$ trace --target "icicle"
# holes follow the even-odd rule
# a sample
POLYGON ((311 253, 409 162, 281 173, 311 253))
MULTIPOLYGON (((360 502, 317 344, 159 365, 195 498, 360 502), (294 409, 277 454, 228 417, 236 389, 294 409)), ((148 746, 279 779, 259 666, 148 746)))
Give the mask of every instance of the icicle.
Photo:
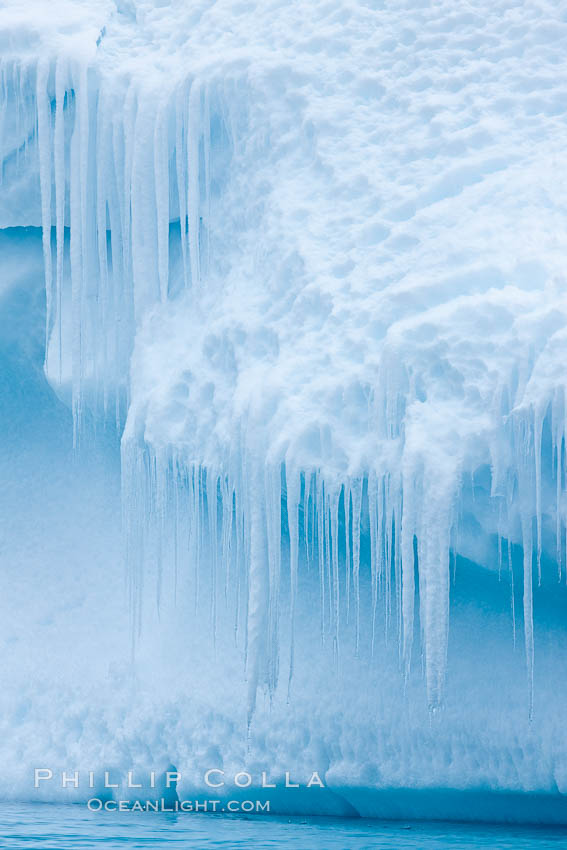
MULTIPOLYGON (((561 489, 564 495, 567 488, 567 398, 565 388, 562 393, 563 406, 562 409, 562 426, 559 435, 559 455, 563 458, 561 482, 561 489)), ((565 574, 567 583, 567 519, 564 518, 564 547, 566 563, 566 567, 565 574)))
POLYGON ((209 468, 206 473, 207 524, 207 534, 209 545, 209 551, 211 563, 211 594, 210 615, 213 637, 213 642, 216 646, 217 612, 216 605, 217 601, 218 543, 218 476, 216 472, 209 468))
POLYGON ((88 301, 87 296, 90 285, 91 271, 90 264, 91 250, 89 227, 89 200, 90 192, 88 163, 89 153, 89 96, 87 84, 87 67, 81 64, 78 76, 77 97, 78 126, 79 130, 79 189, 81 244, 81 274, 80 289, 81 311, 81 351, 80 392, 84 391, 85 346, 84 345, 83 322, 90 318, 87 305, 88 301))
MULTIPOLYGON (((272 696, 277 685, 279 670, 279 652, 278 648, 279 632, 281 553, 281 472, 279 464, 267 466, 265 477, 265 494, 267 529, 267 546, 269 569, 269 601, 268 624, 268 658, 269 662, 268 677, 268 685, 272 696)), ((263 498, 259 493, 255 498, 263 498)))
POLYGON ((182 257, 185 288, 187 288, 189 279, 188 270, 187 221, 188 216, 187 207, 187 188, 186 165, 187 160, 185 148, 186 124, 185 114, 186 110, 186 94, 184 85, 180 85, 177 91, 176 98, 175 123, 175 147, 176 169, 177 189, 179 209, 180 235, 182 257))
POLYGON ((314 471, 310 477, 310 527, 311 531, 310 544, 310 551, 309 562, 313 564, 315 553, 315 543, 316 535, 315 531, 316 527, 316 475, 314 471))
MULTIPOLYGON (((135 122, 135 137, 133 141, 131 196, 131 242, 135 313, 137 322, 145 314, 148 307, 160 299, 160 282, 158 276, 158 236, 156 232, 156 200, 154 146, 154 136, 155 120, 149 104, 140 97, 135 122)), ((159 206, 158 215, 163 216, 166 212, 159 206)))
POLYGON ((309 572, 311 562, 313 558, 314 532, 313 509, 312 486, 313 475, 306 472, 305 477, 304 506, 304 533, 305 559, 307 571, 309 572))
POLYGON ((288 683, 288 696, 294 670, 295 620, 297 589, 298 563, 299 528, 300 484, 300 475, 286 464, 287 511, 290 546, 290 628, 291 632, 290 645, 290 663, 288 683))
POLYGON ((507 555, 511 586, 511 611, 513 631, 513 647, 516 648, 516 628, 515 605, 515 593, 514 576, 511 545, 509 538, 507 541, 507 555))
POLYGON ((57 316, 58 356, 58 371, 59 383, 62 379, 62 361, 63 357, 62 346, 62 318, 63 306, 62 301, 65 207, 66 192, 65 169, 65 133, 64 110, 66 70, 66 64, 63 59, 59 58, 56 65, 55 79, 56 83, 56 108, 54 138, 54 163, 56 210, 56 304, 54 308, 57 316))
POLYGON ((360 531, 362 500, 363 483, 362 479, 355 479, 352 483, 351 489, 352 503, 353 572, 353 582, 355 602, 356 619, 355 630, 355 652, 357 657, 359 653, 360 635, 360 531))
POLYGON ((46 339, 50 338, 53 322, 52 260, 51 249, 51 191, 52 187, 51 164, 51 108, 48 88, 49 82, 49 62, 45 57, 38 60, 36 88, 38 140, 40 183, 41 193, 42 233, 45 276, 47 309, 46 314, 46 339))
MULTIPOLYGON (((83 281, 83 255, 81 217, 81 127, 76 115, 71 141, 70 166, 70 254, 71 276, 72 324, 72 396, 73 426, 73 445, 77 445, 79 430, 82 419, 82 386, 83 364, 82 337, 82 303, 83 281)), ((80 98, 80 89, 76 93, 76 98, 80 98)))
POLYGON ((351 489, 350 482, 347 478, 344 488, 344 499, 343 503, 344 515, 345 537, 345 572, 346 584, 345 588, 346 602, 346 622, 349 623, 350 611, 351 577, 351 552, 350 529, 351 489))
POLYGON ((372 613, 371 638, 371 654, 374 655, 375 628, 378 592, 378 578, 380 563, 380 558, 378 552, 378 520, 377 516, 378 512, 378 489, 375 474, 371 474, 368 478, 368 505, 370 540, 371 566, 371 591, 372 613))
POLYGON ((246 490, 250 483, 248 477, 239 480, 239 489, 241 493, 241 513, 242 535, 242 555, 240 569, 240 579, 242 599, 242 609, 241 618, 243 625, 244 633, 245 655, 245 669, 248 669, 249 638, 248 627, 250 596, 250 579, 251 545, 250 524, 249 515, 247 509, 247 497, 246 490))
POLYGON ((329 496, 324 480, 322 483, 322 501, 323 521, 322 525, 324 569, 326 596, 328 600, 328 619, 331 627, 333 624, 333 600, 331 570, 330 531, 330 511, 329 496))
POLYGON ((534 412, 534 447, 535 471, 536 520, 537 542, 537 564, 538 586, 541 585, 541 562, 542 540, 542 519, 541 515, 542 511, 541 500, 541 462, 543 422, 544 418, 543 412, 538 407, 534 412))
POLYGON ((522 511, 521 520, 522 530, 523 560, 524 581, 523 586, 524 590, 523 595, 524 631, 528 683, 529 705, 529 719, 533 718, 533 691, 534 657, 533 610, 532 562, 533 558, 532 518, 522 511))
POLYGON ((6 69, 3 61, 0 58, 0 150, 1 154, 0 159, 0 188, 3 186, 5 162, 4 149, 5 142, 4 137, 4 133, 6 125, 6 116, 8 108, 6 85, 6 69))
MULTIPOLYGON (((238 633, 242 586, 242 563, 245 558, 244 551, 243 518, 240 505, 241 501, 240 492, 236 487, 234 492, 235 506, 236 555, 237 601, 235 615, 235 625, 234 629, 236 640, 238 633)), ((247 644, 245 647, 245 667, 247 660, 247 644)))
MULTIPOLYGON (((124 229, 126 225, 126 186, 127 182, 126 165, 126 146, 127 136, 126 103, 121 104, 122 108, 121 124, 115 111, 115 100, 109 100, 113 112, 111 119, 111 150, 110 163, 112 167, 114 179, 111 183, 112 201, 109 205, 109 213, 111 237, 111 249, 113 276, 123 280, 127 291, 128 270, 127 253, 127 236, 124 229)), ((119 308, 115 299, 115 309, 119 308)))
POLYGON ((178 578, 179 570, 179 549, 180 531, 183 531, 185 517, 180 515, 180 494, 183 488, 183 477, 182 472, 179 467, 179 459, 176 453, 174 457, 173 488, 173 527, 174 539, 173 543, 174 561, 174 581, 173 596, 174 606, 177 605, 178 578))
POLYGON ((153 461, 153 471, 155 482, 155 519, 152 531, 155 538, 155 559, 157 572, 156 581, 156 609, 159 620, 161 613, 161 607, 163 576, 163 546, 167 538, 166 524, 168 501, 167 497, 168 491, 168 455, 164 452, 154 456, 153 461))
POLYGON ((400 494, 399 479, 396 473, 395 484, 390 492, 390 496, 393 502, 394 542, 394 575, 396 595, 396 609, 398 646, 400 654, 402 653, 403 625, 402 604, 402 575, 401 552, 401 523, 402 508, 400 494))
MULTIPOLYGON (((111 361, 109 350, 109 333, 111 322, 109 303, 109 283, 107 229, 107 198, 106 183, 108 168, 107 138, 108 134, 108 105, 103 91, 99 91, 97 102, 95 155, 96 175, 96 240, 98 260, 99 289, 99 320, 103 330, 101 345, 102 351, 102 374, 99 378, 99 369, 97 368, 97 388, 102 378, 103 404, 103 411, 105 424, 108 417, 108 375, 111 361)), ((95 351, 96 362, 98 367, 100 358, 95 351)))
POLYGON ((195 613, 198 609, 199 598, 200 592, 200 576, 199 572, 200 560, 199 540, 200 536, 201 518, 200 506, 199 477, 200 473, 198 468, 193 464, 190 469, 190 481, 189 500, 192 519, 191 528, 190 551, 190 562, 193 566, 193 593, 194 607, 195 613))
POLYGON ((233 503, 234 495, 232 490, 229 486, 226 475, 222 480, 222 539, 221 556, 225 571, 224 595, 225 599, 225 606, 228 602, 231 573, 233 517, 233 503))
MULTIPOLYGON (((122 187, 118 194, 120 203, 123 256, 123 267, 124 283, 126 287, 130 282, 133 263, 133 239, 132 235, 133 227, 132 217, 133 189, 133 168, 136 132, 137 102, 137 93, 134 85, 130 85, 126 94, 123 107, 123 113, 118 120, 115 129, 115 152, 119 161, 123 161, 122 174, 122 187)), ((129 289, 125 295, 130 298, 134 309, 134 317, 136 317, 136 309, 135 292, 129 289)))
POLYGON ((198 288, 200 284, 200 187, 199 164, 199 153, 201 133, 201 80, 195 79, 191 86, 189 98, 189 107, 187 141, 188 169, 188 187, 187 191, 188 203, 188 230, 192 286, 198 288))
POLYGON ((333 647, 335 655, 338 657, 339 645, 339 626, 340 604, 339 567, 338 536, 339 520, 339 507, 340 491, 334 490, 330 493, 329 499, 330 517, 330 539, 332 563, 332 581, 333 603, 332 617, 333 633, 333 647))
POLYGON ((154 165, 157 227, 158 269, 159 284, 161 301, 165 303, 168 293, 169 259, 169 178, 167 121, 167 102, 160 102, 157 113, 154 134, 154 165))
POLYGON ((261 495, 264 491, 262 484, 262 476, 258 468, 248 469, 248 495, 247 502, 249 522, 249 538, 250 542, 249 563, 248 615, 247 628, 248 726, 250 726, 255 707, 257 689, 260 683, 265 661, 264 652, 269 603, 269 579, 264 501, 261 495))
POLYGON ((393 552, 392 515, 389 497, 389 476, 387 473, 382 480, 382 492, 383 512, 382 521, 379 526, 380 530, 380 534, 383 540, 383 555, 384 577, 386 610, 385 625, 385 636, 388 637, 392 612, 392 577, 391 575, 393 552))
POLYGON ((498 576, 499 582, 501 581, 502 565, 502 547, 503 543, 502 530, 502 504, 499 502, 498 511, 497 534, 497 547, 498 569, 498 576))
POLYGON ((208 85, 205 90, 204 101, 203 134, 204 156, 205 182, 206 227, 207 229, 207 243, 206 268, 210 268, 210 229, 211 225, 210 218, 211 209, 210 198, 211 166, 211 126, 210 103, 210 93, 208 85))
POLYGON ((552 407, 552 429, 553 449, 556 483, 556 503, 555 507, 556 521, 556 555, 558 571, 558 580, 561 581, 562 575, 562 545, 561 522, 561 502, 563 478, 563 435, 561 427, 564 416, 564 396, 562 392, 557 391, 554 395, 552 407))
POLYGON ((325 617, 326 601, 325 578, 325 552, 324 529, 324 516, 325 510, 324 501, 324 492, 320 476, 317 476, 316 485, 316 505, 318 552, 319 580, 320 590, 320 629, 321 639, 324 644, 325 636, 325 617))

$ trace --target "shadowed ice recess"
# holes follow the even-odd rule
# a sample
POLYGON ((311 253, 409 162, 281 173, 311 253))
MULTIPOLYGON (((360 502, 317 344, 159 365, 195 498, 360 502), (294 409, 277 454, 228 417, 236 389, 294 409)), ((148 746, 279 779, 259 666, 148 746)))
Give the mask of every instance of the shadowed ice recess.
MULTIPOLYGON (((0 794, 31 800, 33 768, 149 770, 174 762, 184 776, 179 790, 200 789, 207 768, 250 769, 256 785, 265 769, 276 782, 289 770, 302 784, 317 769, 327 788, 274 791, 279 811, 567 820, 567 744, 561 721, 565 697, 567 562, 566 360, 567 340, 566 116, 567 4, 497 1, 244 3, 235 0, 98 2, 9 3, 0 12, 0 342, 5 620, 0 637, 6 658, 0 794)), ((84 799, 89 792, 44 787, 43 799, 84 799)))

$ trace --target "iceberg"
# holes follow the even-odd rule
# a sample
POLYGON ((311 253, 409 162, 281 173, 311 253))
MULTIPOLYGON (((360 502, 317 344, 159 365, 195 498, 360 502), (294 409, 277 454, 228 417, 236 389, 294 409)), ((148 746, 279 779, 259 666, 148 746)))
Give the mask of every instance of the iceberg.
MULTIPOLYGON (((3 796, 27 795, 25 774, 36 768, 150 772, 173 760, 185 777, 212 769, 297 776, 303 785, 315 770, 325 776, 325 795, 298 795, 291 809, 371 814, 422 809, 413 794, 446 794, 439 810, 463 814, 459 793, 477 793, 479 818, 516 793, 544 794, 566 818, 567 754, 560 723, 566 643, 567 559, 566 357, 565 100, 561 85, 567 17, 541 2, 351 2, 274 4, 223 0, 99 3, 58 0, 54 7, 8 0, 0 14, 0 214, 4 276, 0 302, 7 398, 5 422, 52 423, 7 437, 6 491, 10 500, 19 467, 44 469, 48 499, 69 515, 91 511, 94 525, 80 546, 91 588, 80 604, 92 627, 70 626, 86 659, 97 657, 65 714, 78 662, 46 681, 45 706, 32 697, 23 715, 38 747, 5 743, 11 773, 0 785, 3 796), (61 483, 33 453, 66 440, 59 463, 74 466, 61 483), (95 536, 109 552, 91 557, 95 536), (93 712, 102 700, 105 718, 98 727, 93 712), (29 381, 27 402, 18 401, 21 382, 29 381), (46 737, 47 718, 56 716, 56 732, 46 737)), ((78 578, 70 564, 61 579, 43 579, 71 610, 78 578)), ((8 715, 18 730, 19 677, 8 672, 8 715)), ((17 527, 6 532, 7 552, 23 552, 17 527)), ((48 786, 46 800, 74 791, 48 786)), ((56 573, 61 551, 55 547, 48 565, 56 573)))

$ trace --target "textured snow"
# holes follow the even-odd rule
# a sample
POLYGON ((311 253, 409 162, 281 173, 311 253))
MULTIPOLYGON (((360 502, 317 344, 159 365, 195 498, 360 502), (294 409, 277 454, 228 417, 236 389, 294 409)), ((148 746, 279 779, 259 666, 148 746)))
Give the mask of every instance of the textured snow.
MULTIPOLYGON (((523 741, 536 703, 538 651, 534 636, 533 595, 562 601, 566 570, 565 358, 567 347, 565 91, 567 7, 563 2, 488 2, 142 3, 5 3, 0 15, 2 227, 42 226, 47 299, 45 372, 56 393, 72 408, 75 444, 91 429, 122 428, 122 500, 133 634, 141 653, 155 597, 161 607, 180 582, 197 609, 206 608, 211 640, 233 626, 248 693, 238 709, 254 730, 259 691, 276 703, 305 688, 305 647, 320 638, 334 660, 380 658, 382 641, 390 638, 395 658, 382 662, 395 684, 383 727, 394 722, 404 683, 420 717, 407 728, 427 727, 429 711, 446 711, 449 746, 462 734, 482 741, 486 717, 455 721, 465 696, 458 665, 448 671, 452 572, 459 557, 504 577, 512 629, 523 628, 524 670, 514 655, 514 709, 502 694, 502 715, 523 741), (420 655, 424 662, 425 694, 420 692, 420 655)), ((519 781, 505 755, 488 779, 453 753, 430 784, 542 789, 565 782, 549 777, 519 781)), ((340 786, 381 782, 361 767, 371 731, 365 730, 354 750, 334 767, 340 786)), ((401 775, 382 784, 424 785, 432 753, 402 762, 401 775)), ((393 746, 392 765, 412 736, 410 731, 393 746)), ((481 607, 490 609, 499 593, 492 585, 481 607)), ((536 746, 552 749, 551 725, 536 746)), ((499 720, 487 748, 504 734, 499 720)), ((541 647, 542 672, 551 662, 541 647)), ((333 668, 324 666, 321 691, 333 668)))

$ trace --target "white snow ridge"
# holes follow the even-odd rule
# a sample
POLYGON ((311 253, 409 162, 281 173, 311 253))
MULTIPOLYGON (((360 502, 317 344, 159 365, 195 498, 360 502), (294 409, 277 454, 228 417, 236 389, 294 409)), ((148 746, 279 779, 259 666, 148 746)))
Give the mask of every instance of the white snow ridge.
MULTIPOLYGON (((80 616, 105 619, 125 668, 108 685, 108 657, 73 701, 80 728, 78 743, 61 745, 41 731, 72 689, 72 674, 59 674, 49 708, 28 707, 27 733, 12 719, 4 762, 78 760, 106 759, 125 770, 163 756, 193 769, 250 763, 275 771, 320 769, 336 799, 291 806, 382 815, 379 793, 395 789, 567 793, 567 745, 561 723, 566 694, 567 512, 566 401, 567 379, 567 3, 536 0, 322 0, 284 3, 235 0, 148 0, 5 2, 0 14, 0 224, 7 253, 5 279, 17 280, 18 257, 37 255, 41 226, 46 299, 45 376, 60 400, 72 410, 72 437, 80 465, 120 435, 121 509, 128 577, 129 628, 118 626, 123 609, 106 613, 103 591, 80 616), (104 733, 94 722, 93 693, 107 693, 104 733), (144 696, 132 708, 131 669, 144 696)), ((0 792, 26 795, 24 773, 15 767, 0 792)), ((117 553, 96 568, 104 577, 120 573, 117 553)), ((100 540, 115 520, 100 519, 100 540)), ((80 646, 94 655, 91 631, 80 646)))

